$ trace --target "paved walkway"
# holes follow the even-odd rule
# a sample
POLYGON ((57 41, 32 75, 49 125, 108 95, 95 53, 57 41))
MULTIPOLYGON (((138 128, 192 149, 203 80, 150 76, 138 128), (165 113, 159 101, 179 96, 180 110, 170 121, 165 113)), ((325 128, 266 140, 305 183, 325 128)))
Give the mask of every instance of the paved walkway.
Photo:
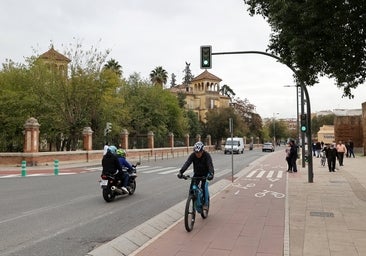
POLYGON ((314 183, 308 183, 307 167, 303 168, 299 167, 299 173, 287 173, 287 179, 281 179, 288 182, 284 192, 278 185, 276 192, 286 194, 285 198, 276 198, 268 194, 267 201, 262 198, 248 197, 243 191, 250 191, 251 187, 238 191, 238 184, 250 184, 250 180, 245 178, 251 170, 271 164, 274 169, 285 169, 286 165, 283 156, 283 152, 276 151, 254 163, 242 171, 234 183, 220 184, 221 188, 211 185, 215 195, 212 199, 212 205, 208 218, 204 220, 198 218, 193 231, 189 233, 185 231, 182 217, 184 202, 179 205, 173 212, 165 213, 148 224, 140 226, 109 243, 97 248, 88 255, 96 256, 100 255, 169 256, 222 256, 226 255, 273 256, 287 255, 296 256, 300 255, 307 256, 317 255, 326 256, 356 256, 366 255, 366 157, 346 158, 343 166, 334 173, 328 172, 327 167, 321 167, 319 158, 314 158, 314 183))

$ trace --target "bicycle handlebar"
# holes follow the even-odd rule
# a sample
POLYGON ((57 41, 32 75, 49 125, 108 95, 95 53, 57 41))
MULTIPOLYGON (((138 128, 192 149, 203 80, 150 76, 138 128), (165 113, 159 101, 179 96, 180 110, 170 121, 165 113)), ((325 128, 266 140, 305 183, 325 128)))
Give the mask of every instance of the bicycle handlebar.
POLYGON ((182 175, 182 179, 188 180, 186 179, 193 179, 191 180, 196 179, 206 179, 208 178, 204 176, 198 177, 192 177, 189 175, 182 175))

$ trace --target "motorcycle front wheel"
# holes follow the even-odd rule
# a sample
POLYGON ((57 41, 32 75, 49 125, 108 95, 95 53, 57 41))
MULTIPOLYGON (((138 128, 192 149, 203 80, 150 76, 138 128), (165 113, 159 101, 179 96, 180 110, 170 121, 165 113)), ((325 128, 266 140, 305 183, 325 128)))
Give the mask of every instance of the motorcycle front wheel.
POLYGON ((112 202, 114 200, 115 196, 112 192, 110 188, 103 188, 103 197, 106 202, 112 202))
POLYGON ((136 189, 136 181, 134 180, 130 182, 129 187, 129 195, 133 195, 136 189))

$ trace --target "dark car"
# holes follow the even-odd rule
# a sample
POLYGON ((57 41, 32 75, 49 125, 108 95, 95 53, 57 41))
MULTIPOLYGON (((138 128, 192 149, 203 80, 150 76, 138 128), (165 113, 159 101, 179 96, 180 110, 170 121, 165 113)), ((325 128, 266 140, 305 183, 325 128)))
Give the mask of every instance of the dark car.
POLYGON ((267 142, 263 144, 262 148, 262 152, 270 151, 268 152, 274 152, 274 147, 272 143, 268 142, 267 142))

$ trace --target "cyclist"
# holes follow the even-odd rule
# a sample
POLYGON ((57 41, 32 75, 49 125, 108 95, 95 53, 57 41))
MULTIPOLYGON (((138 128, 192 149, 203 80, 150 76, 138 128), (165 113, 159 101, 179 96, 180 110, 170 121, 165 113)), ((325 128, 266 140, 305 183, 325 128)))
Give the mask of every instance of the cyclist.
POLYGON ((126 160, 126 151, 120 148, 121 149, 117 149, 117 155, 119 162, 121 165, 123 170, 121 174, 122 180, 122 188, 121 188, 126 194, 128 191, 127 189, 128 185, 129 175, 127 172, 128 170, 128 172, 132 173, 133 172, 133 168, 131 164, 126 160), (127 171, 124 171, 126 170, 127 168, 127 171))
MULTIPOLYGON (((212 160, 211 156, 208 152, 204 150, 204 145, 200 140, 194 144, 193 150, 194 152, 190 154, 188 158, 184 164, 181 168, 177 176, 179 178, 183 178, 183 173, 187 170, 189 166, 193 163, 193 177, 207 177, 207 180, 212 180, 214 176, 214 169, 212 160)), ((203 205, 203 209, 208 209, 208 186, 206 186, 206 180, 204 179, 196 180, 198 179, 193 179, 191 185, 192 188, 193 182, 197 183, 201 182, 201 189, 202 189, 205 201, 203 205)))

